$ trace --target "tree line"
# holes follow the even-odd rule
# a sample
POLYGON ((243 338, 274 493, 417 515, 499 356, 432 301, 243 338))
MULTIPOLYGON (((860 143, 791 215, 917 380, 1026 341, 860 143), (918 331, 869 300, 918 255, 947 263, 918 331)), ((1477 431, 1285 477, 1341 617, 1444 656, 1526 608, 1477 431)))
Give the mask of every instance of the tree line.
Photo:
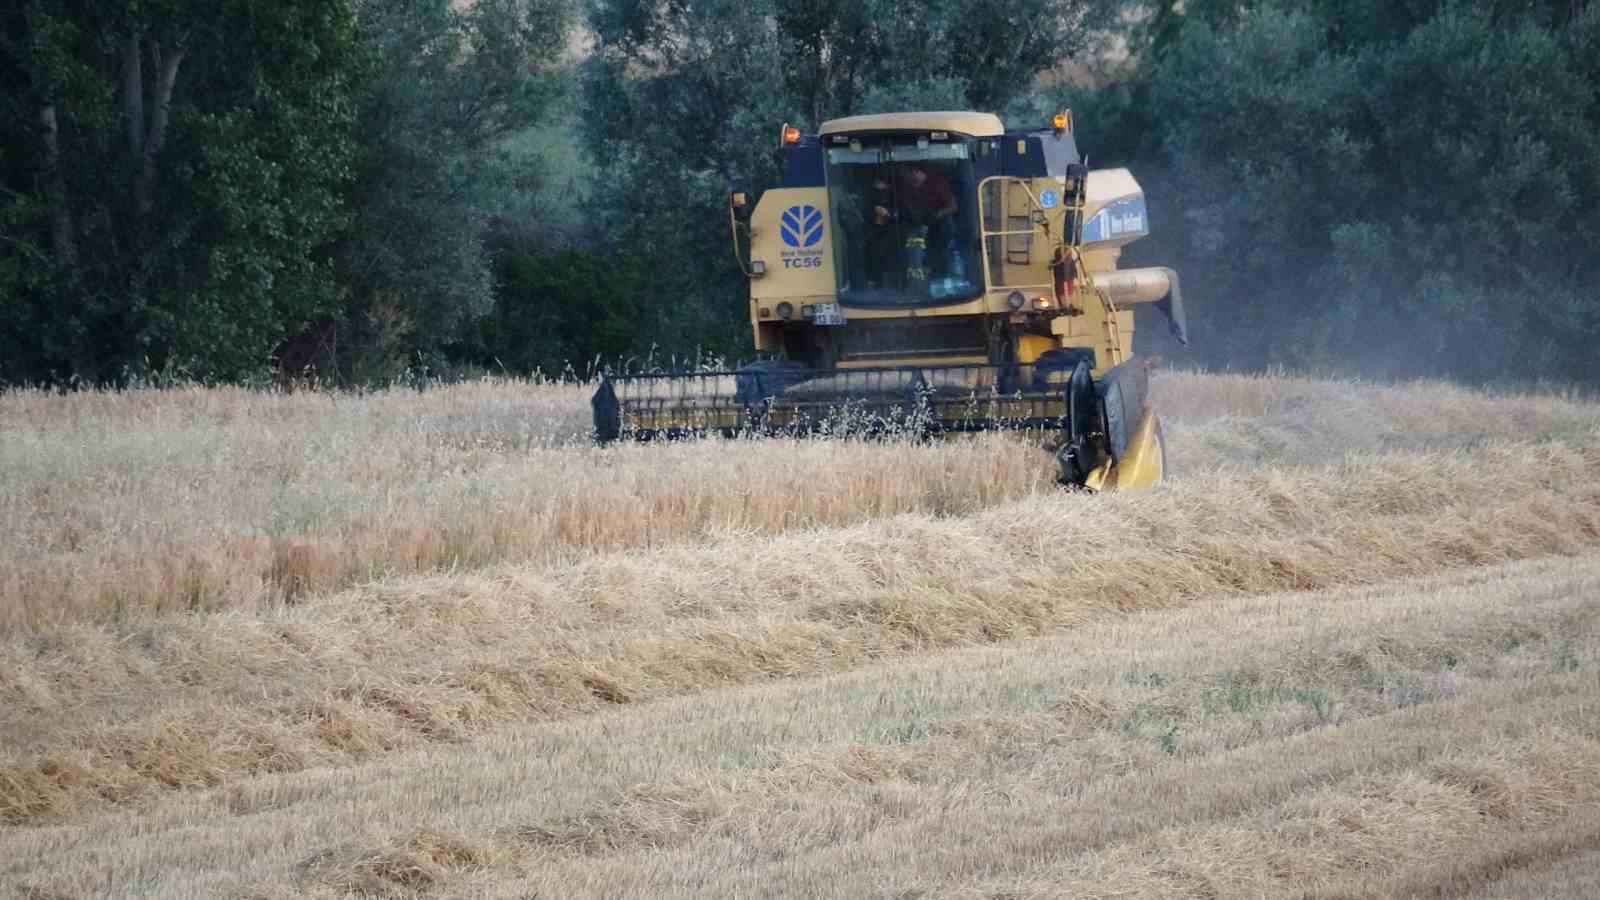
POLYGON ((813 128, 832 116, 904 109, 982 108, 1024 125, 1071 105, 1091 163, 1131 166, 1147 188, 1155 233, 1128 260, 1173 265, 1184 276, 1199 364, 1247 369, 1275 365, 1373 375, 1600 381, 1600 109, 1600 12, 1578 0, 1188 0, 1184 4, 1095 0, 860 0, 221 0, 205 5, 166 0, 25 0, 0 14, 0 383, 116 383, 159 375, 233 382, 291 376, 344 384, 383 383, 416 371, 441 375, 735 360, 750 357, 744 284, 727 241, 724 197, 731 184, 759 189, 777 180, 773 148, 779 122, 813 128))
POLYGON ((285 372, 345 381, 380 380, 424 361, 444 362, 450 345, 494 310, 497 295, 490 242, 496 220, 516 215, 536 172, 510 139, 544 122, 572 89, 565 53, 575 13, 568 0, 217 0, 202 5, 175 0, 24 0, 1 13, 0 46, 0 229, 0 383, 103 383, 156 375, 239 381, 285 372))

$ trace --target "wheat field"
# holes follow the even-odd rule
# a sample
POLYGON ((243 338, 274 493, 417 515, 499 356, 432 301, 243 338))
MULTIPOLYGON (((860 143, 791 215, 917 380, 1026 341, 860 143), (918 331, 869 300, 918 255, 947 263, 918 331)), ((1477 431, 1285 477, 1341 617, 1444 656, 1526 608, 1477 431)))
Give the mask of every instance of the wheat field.
POLYGON ((593 449, 586 441, 587 388, 511 381, 339 395, 202 388, 71 394, 0 393, 0 866, 0 896, 301 897, 1486 897, 1594 896, 1600 882, 1600 405, 1572 396, 1491 394, 1435 383, 1384 386, 1289 377, 1162 373, 1153 384, 1169 442, 1170 482, 1145 494, 1090 495, 1054 489, 1049 457, 1017 436, 938 442, 727 441, 593 449))

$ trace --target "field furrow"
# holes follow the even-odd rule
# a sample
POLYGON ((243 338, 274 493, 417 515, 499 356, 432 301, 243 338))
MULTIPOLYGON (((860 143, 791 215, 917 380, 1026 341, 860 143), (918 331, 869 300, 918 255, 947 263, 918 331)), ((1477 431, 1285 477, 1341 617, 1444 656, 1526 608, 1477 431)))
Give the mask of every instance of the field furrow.
POLYGON ((497 730, 465 744, 433 745, 350 768, 254 777, 232 787, 172 796, 139 815, 90 817, 68 826, 9 830, 0 842, 0 880, 74 893, 108 874, 134 893, 184 895, 222 889, 321 894, 425 890, 475 894, 832 895, 841 882, 886 895, 906 890, 1082 891, 1145 871, 1161 839, 1192 854, 1232 834, 1236 858, 1178 855, 1152 891, 1213 871, 1222 896, 1294 894, 1358 870, 1386 885, 1417 877, 1431 857, 1406 858, 1405 846, 1434 832, 1433 813, 1468 816, 1433 837, 1452 853, 1496 837, 1555 840, 1600 797, 1594 704, 1600 561, 1559 559, 1324 594, 1273 594, 1119 617, 1056 637, 939 654, 834 676, 719 690, 552 723, 497 730), (1349 810, 1350 839, 1278 870, 1322 827, 1317 809, 1349 810), (1414 815, 1411 790, 1447 793, 1452 803, 1414 815), (1252 834, 1282 839, 1272 857, 1251 856, 1252 834))

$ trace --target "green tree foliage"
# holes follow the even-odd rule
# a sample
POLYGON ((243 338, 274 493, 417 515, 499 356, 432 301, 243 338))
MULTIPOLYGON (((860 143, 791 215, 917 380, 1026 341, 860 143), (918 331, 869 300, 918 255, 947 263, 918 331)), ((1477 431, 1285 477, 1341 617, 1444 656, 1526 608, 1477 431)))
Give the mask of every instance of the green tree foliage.
POLYGON ((748 329, 742 287, 728 241, 724 199, 731 183, 743 177, 770 184, 777 173, 772 153, 786 101, 782 73, 776 64, 786 49, 770 23, 771 7, 735 0, 696 2, 592 2, 587 13, 597 44, 583 74, 582 126, 585 142, 596 163, 592 249, 610 265, 642 268, 650 276, 644 290, 632 298, 638 339, 680 358, 743 346, 748 329))
POLYGON ((262 370, 276 341, 336 306, 340 296, 325 247, 343 225, 342 194, 352 169, 350 53, 356 33, 349 7, 336 3, 288 0, 267 4, 230 0, 194 5, 167 0, 104 4, 93 0, 24 0, 3 12, 0 62, 5 130, 0 142, 0 287, 0 381, 80 378, 98 380, 147 369, 177 369, 208 377, 234 377, 262 370))
POLYGON ((0 13, 0 383, 109 379, 163 369, 222 379, 253 376, 271 363, 379 381, 416 362, 556 372, 569 362, 748 354, 747 294, 727 237, 726 191, 775 185, 778 126, 864 112, 959 107, 994 110, 1022 122, 1070 100, 1093 163, 1132 165, 1147 188, 1157 233, 1129 250, 1128 263, 1171 263, 1184 273, 1200 360, 1222 367, 1323 366, 1374 375, 1447 374, 1473 378, 1600 377, 1600 91, 1600 7, 1580 0, 1112 0, 937 0, 911 5, 880 0, 585 0, 584 61, 574 100, 568 58, 576 0, 224 0, 198 5, 169 0, 18 0, 0 13), (1126 34, 1134 60, 1114 82, 1037 90, 1039 75, 1075 58, 1103 28, 1126 34))
MULTIPOLYGON (((432 361, 494 307, 494 282, 485 242, 489 224, 525 186, 518 158, 507 149, 508 138, 539 121, 567 89, 564 53, 572 10, 567 0, 483 0, 467 5, 439 0, 357 0, 357 20, 369 63, 358 93, 355 135, 359 145, 351 210, 352 226, 338 248, 339 271, 352 296, 335 323, 338 337, 326 349, 338 348, 343 374, 359 381, 392 376, 400 365, 432 361)), ((326 339, 330 331, 324 326, 308 336, 326 339)))
POLYGON ((1384 375, 1447 374, 1479 379, 1554 377, 1594 381, 1600 370, 1592 348, 1600 326, 1600 94, 1594 90, 1600 10, 1572 17, 1573 4, 1280 2, 1212 7, 1197 3, 1153 50, 1144 85, 1146 134, 1118 139, 1147 151, 1141 173, 1152 202, 1158 235, 1134 251, 1136 258, 1172 260, 1187 276, 1201 358, 1218 365, 1253 367, 1269 364, 1327 367, 1384 375))
POLYGON ((649 353, 648 339, 641 348, 633 300, 644 293, 647 280, 640 270, 619 259, 570 247, 548 252, 506 251, 499 255, 498 299, 492 315, 480 321, 471 360, 484 368, 521 373, 541 372, 552 377, 563 374, 565 366, 572 366, 572 374, 589 375, 602 360, 643 367, 646 360, 629 360, 632 353, 649 353))

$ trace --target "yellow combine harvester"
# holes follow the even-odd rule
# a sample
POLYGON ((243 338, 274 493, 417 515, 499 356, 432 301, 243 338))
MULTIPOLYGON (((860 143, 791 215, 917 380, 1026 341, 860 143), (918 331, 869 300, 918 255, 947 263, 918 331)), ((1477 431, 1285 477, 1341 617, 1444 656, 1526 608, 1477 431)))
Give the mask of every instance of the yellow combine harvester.
POLYGON ((782 129, 783 182, 754 202, 738 191, 728 198, 735 252, 750 281, 750 310, 759 362, 731 372, 693 372, 607 377, 592 400, 596 440, 670 438, 698 434, 849 432, 913 429, 922 434, 1025 428, 1051 432, 1062 483, 1099 489, 1143 487, 1165 477, 1160 421, 1147 406, 1147 367, 1132 360, 1133 303, 1154 303, 1166 313, 1177 339, 1188 342, 1177 274, 1166 268, 1118 269, 1122 248, 1150 232, 1143 191, 1127 169, 1089 170, 1080 155, 1067 111, 1043 128, 1007 130, 995 115, 972 112, 926 112, 858 116, 827 121, 815 136, 786 125, 782 129))

